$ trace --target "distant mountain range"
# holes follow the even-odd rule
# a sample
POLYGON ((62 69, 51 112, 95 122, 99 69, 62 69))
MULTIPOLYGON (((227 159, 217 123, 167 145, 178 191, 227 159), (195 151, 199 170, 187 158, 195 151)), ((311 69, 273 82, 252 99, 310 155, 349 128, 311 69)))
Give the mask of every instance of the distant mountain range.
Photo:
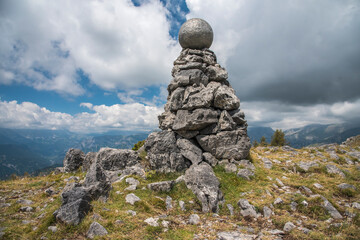
MULTIPOLYGON (((63 130, 40 130, 18 129, 10 129, 0 128, 0 179, 6 179, 12 174, 22 175, 26 172, 30 173, 37 172, 41 169, 62 165, 62 162, 66 153, 69 148, 78 148, 85 152, 96 152, 102 147, 107 147, 123 149, 128 149, 133 147, 133 145, 139 141, 146 139, 150 132, 139 132, 115 131, 102 134, 92 134, 88 135, 82 134, 78 134, 63 130)), ((343 124, 334 124, 332 125, 309 125, 302 128, 291 129, 285 131, 285 137, 292 147, 299 148, 309 145, 315 144, 332 143, 341 143, 349 137, 360 134, 360 124, 358 126, 343 124)), ((252 142, 256 139, 259 143, 263 135, 269 143, 275 130, 269 127, 248 127, 248 134, 252 142)))
MULTIPOLYGON (((349 124, 336 124, 324 125, 316 124, 310 125, 300 128, 289 129, 284 131, 285 135, 285 138, 290 145, 295 148, 301 148, 310 145, 320 144, 335 143, 339 144, 344 141, 349 137, 354 136, 360 134, 360 122, 359 125, 349 124)), ((271 138, 274 132, 273 128, 267 127, 248 127, 248 134, 252 142, 255 140, 259 142, 262 136, 264 136, 269 144, 271 142, 271 138)))
POLYGON ((139 141, 146 139, 149 133, 143 132, 111 132, 100 135, 96 134, 88 135, 78 134, 63 130, 41 130, 19 129, 10 129, 0 128, 0 179, 6 179, 12 174, 22 175, 26 172, 31 173, 37 170, 51 166, 61 165, 68 148, 78 148, 86 153, 91 151, 96 152, 102 147, 107 147, 123 149, 128 149, 133 147, 133 145, 139 141))

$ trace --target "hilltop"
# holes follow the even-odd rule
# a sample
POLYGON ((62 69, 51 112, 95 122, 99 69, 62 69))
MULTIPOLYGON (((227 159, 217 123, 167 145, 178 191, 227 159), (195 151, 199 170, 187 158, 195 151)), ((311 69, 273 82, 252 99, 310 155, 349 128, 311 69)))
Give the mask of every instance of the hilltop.
MULTIPOLYGON (((113 184, 107 201, 102 198, 92 202, 92 209, 78 226, 66 225, 55 221, 53 214, 61 205, 61 192, 72 182, 83 182, 86 174, 80 170, 74 173, 52 173, 46 176, 36 177, 26 177, 0 182, 0 198, 1 204, 0 224, 2 239, 85 239, 91 224, 97 222, 106 229, 107 234, 97 239, 358 239, 360 224, 360 195, 358 190, 360 186, 360 137, 348 140, 340 145, 334 144, 298 149, 287 147, 259 147, 251 149, 248 161, 219 161, 213 170, 220 183, 220 189, 223 193, 225 202, 221 205, 218 213, 202 213, 200 202, 181 180, 182 173, 157 173, 153 171, 147 171, 144 176, 130 175, 113 184), (155 191, 148 188, 148 183, 175 180, 169 191, 155 191), (132 205, 126 199, 131 192, 140 199, 132 205)), ((145 157, 142 163, 146 164, 145 157)))

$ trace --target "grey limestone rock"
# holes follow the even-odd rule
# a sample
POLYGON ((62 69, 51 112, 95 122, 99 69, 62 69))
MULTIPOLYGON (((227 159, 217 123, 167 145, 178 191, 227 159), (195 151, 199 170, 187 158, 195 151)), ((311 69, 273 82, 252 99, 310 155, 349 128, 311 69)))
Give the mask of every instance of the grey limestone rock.
POLYGON ((203 155, 203 159, 213 167, 217 165, 218 161, 212 154, 208 152, 204 152, 203 155))
POLYGON ((205 20, 198 18, 194 18, 187 20, 181 27, 179 31, 179 41, 180 45, 184 48, 201 49, 206 48, 210 48, 211 45, 213 40, 213 32, 211 27, 205 20))
POLYGON ((227 204, 227 207, 229 211, 231 216, 235 215, 234 214, 234 208, 231 204, 227 204))
POLYGON ((342 216, 338 211, 327 199, 323 198, 324 202, 323 201, 323 206, 328 212, 331 216, 332 218, 337 219, 342 219, 342 216))
POLYGON ((225 85, 221 85, 221 86, 217 88, 214 94, 214 106, 217 108, 224 110, 235 110, 239 108, 240 106, 240 101, 236 95, 233 89, 225 85))
POLYGON ((247 217, 256 218, 257 216, 257 214, 254 206, 249 203, 246 199, 240 199, 237 204, 241 209, 240 213, 241 213, 242 216, 247 217))
POLYGON ((86 154, 84 159, 82 171, 83 169, 84 172, 89 170, 91 165, 95 160, 97 153, 95 152, 90 152, 86 154))
POLYGON ((87 237, 91 239, 95 238, 97 236, 103 236, 108 234, 108 231, 101 225, 97 222, 93 222, 90 226, 90 227, 87 233, 87 237))
POLYGON ((302 170, 305 172, 308 172, 311 167, 317 167, 320 165, 316 162, 312 161, 306 162, 302 161, 298 163, 297 166, 302 170))
POLYGON ((237 124, 234 122, 230 114, 225 110, 221 112, 220 117, 218 123, 218 127, 220 131, 229 131, 234 130, 237 124))
POLYGON ((159 128, 163 130, 167 130, 172 128, 174 122, 176 117, 175 114, 169 111, 165 111, 160 115, 158 116, 159 124, 159 128))
POLYGON ((332 174, 336 174, 343 178, 345 178, 345 174, 337 167, 334 165, 328 164, 327 166, 326 164, 326 169, 328 173, 332 174))
POLYGON ((256 235, 250 234, 246 234, 235 231, 231 232, 221 232, 217 233, 217 240, 253 240, 258 239, 258 236, 256 235))
POLYGON ((207 212, 211 211, 213 212, 217 212, 219 203, 223 200, 223 195, 219 188, 220 184, 219 180, 216 177, 210 165, 204 162, 203 162, 198 165, 192 165, 185 173, 184 179, 187 186, 197 197, 201 203, 203 212, 207 212))
POLYGON ((263 158, 262 159, 263 163, 265 168, 270 169, 272 168, 272 164, 271 160, 265 157, 263 158))
POLYGON ((176 117, 174 121, 173 130, 188 130, 192 131, 196 130, 200 130, 211 124, 216 123, 218 122, 218 118, 219 114, 218 111, 210 109, 203 108, 199 108, 192 111, 185 110, 181 110, 177 111, 176 117))
POLYGON ((200 217, 196 214, 191 214, 189 218, 189 224, 194 225, 196 225, 200 223, 200 217))
POLYGON ((85 156, 85 155, 80 149, 76 149, 70 148, 72 149, 69 149, 63 161, 64 169, 65 172, 71 172, 75 171, 81 167, 79 166, 82 166, 85 156))
POLYGON ((255 175, 253 171, 249 169, 239 169, 238 173, 237 174, 238 176, 243 178, 247 180, 251 180, 249 179, 255 175))
POLYGON ((269 207, 265 206, 263 208, 263 212, 264 218, 270 218, 273 213, 271 209, 269 207))
POLYGON ((173 181, 163 181, 161 182, 157 182, 151 183, 147 185, 148 189, 151 189, 149 190, 160 192, 160 191, 165 192, 169 192, 172 188, 175 182, 173 181))
POLYGON ((144 222, 151 226, 156 227, 160 226, 159 225, 158 220, 160 219, 151 217, 149 219, 148 217, 145 221, 144 219, 144 222))
POLYGON ((338 185, 338 188, 341 189, 351 189, 356 190, 356 187, 350 184, 344 183, 342 183, 338 185))
POLYGON ((125 168, 125 167, 132 166, 140 162, 141 160, 137 152, 132 150, 126 149, 101 148, 96 157, 104 170, 108 170, 112 171, 121 170, 125 168))
POLYGON ((172 202, 172 198, 169 196, 167 196, 166 199, 165 204, 166 202, 166 208, 167 210, 171 210, 173 207, 172 202))
POLYGON ((297 227, 291 222, 286 222, 283 229, 285 233, 286 232, 289 232, 293 230, 293 229, 297 227))
POLYGON ((132 205, 136 204, 134 203, 141 200, 140 198, 135 195, 136 194, 130 193, 132 194, 128 194, 125 198, 126 202, 131 204, 132 205))
POLYGON ((202 160, 202 150, 198 147, 191 141, 187 139, 178 139, 176 143, 178 148, 180 149, 180 152, 183 156, 184 157, 192 162, 192 164, 199 164, 202 160))
POLYGON ((223 68, 219 66, 218 66, 211 65, 206 68, 206 72, 209 77, 210 82, 211 81, 215 81, 220 82, 227 80, 228 76, 228 75, 227 71, 223 68))
POLYGON ((181 200, 180 199, 179 204, 181 211, 186 211, 185 204, 185 202, 181 200))
POLYGON ((90 203, 92 199, 90 192, 85 188, 76 182, 72 188, 62 193, 62 204, 60 208, 56 211, 54 213, 56 220, 64 223, 74 225, 78 225, 81 221, 91 209, 91 205, 90 203))
POLYGON ((203 150, 209 152, 218 159, 231 159, 240 160, 245 158, 248 156, 250 147, 251 146, 249 138, 245 130, 235 130, 233 131, 226 131, 220 132, 214 135, 198 135, 196 138, 203 150))
POLYGON ((161 172, 168 172, 181 171, 187 169, 191 164, 191 162, 186 160, 182 155, 176 143, 177 139, 174 131, 168 130, 163 130, 165 131, 151 133, 146 140, 144 145, 147 152, 147 156, 150 164, 150 168, 161 172))
POLYGON ((48 229, 49 230, 54 233, 57 232, 57 227, 55 226, 49 226, 48 229))

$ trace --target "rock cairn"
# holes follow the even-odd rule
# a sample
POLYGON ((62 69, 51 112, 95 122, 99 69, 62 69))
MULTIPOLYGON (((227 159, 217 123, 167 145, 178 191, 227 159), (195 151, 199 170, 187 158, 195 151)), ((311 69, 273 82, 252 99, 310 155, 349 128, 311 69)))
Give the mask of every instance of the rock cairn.
POLYGON ((184 180, 188 188, 192 190, 202 204, 202 209, 205 213, 209 211, 218 212, 219 204, 223 204, 223 195, 221 191, 219 182, 215 175, 211 166, 215 166, 218 160, 241 160, 247 158, 251 146, 247 131, 247 124, 244 113, 239 109, 240 102, 229 82, 227 71, 218 64, 215 53, 208 49, 211 45, 213 37, 213 33, 209 24, 201 19, 191 19, 184 23, 179 32, 179 41, 183 49, 178 57, 174 62, 172 73, 173 78, 167 89, 169 94, 163 112, 159 117, 159 127, 162 131, 150 134, 144 145, 151 168, 163 172, 179 171, 186 170, 184 180))
POLYGON ((168 99, 163 112, 159 117, 159 126, 163 131, 159 133, 154 133, 149 137, 145 145, 152 168, 168 171, 173 171, 185 169, 191 164, 198 164, 204 160, 203 152, 209 157, 209 153, 217 159, 229 159, 239 160, 244 159, 248 156, 251 145, 247 132, 247 124, 244 113, 239 109, 240 102, 229 82, 227 71, 218 64, 215 53, 207 48, 212 41, 212 31, 209 35, 209 26, 203 19, 191 19, 182 26, 179 34, 180 44, 187 47, 182 50, 179 57, 175 60, 172 72, 173 79, 168 86, 168 99), (195 34, 192 28, 204 26, 206 34, 199 35, 204 37, 199 38, 194 42, 189 41, 192 35, 196 35, 196 31, 203 31, 196 28, 195 34), (181 43, 181 39, 186 39, 186 44, 181 43), (164 148, 159 152, 158 144, 164 148), (211 42, 205 40, 211 36, 211 42), (166 136, 166 141, 160 140, 166 136), (170 162, 166 161, 166 158, 170 158, 170 162))

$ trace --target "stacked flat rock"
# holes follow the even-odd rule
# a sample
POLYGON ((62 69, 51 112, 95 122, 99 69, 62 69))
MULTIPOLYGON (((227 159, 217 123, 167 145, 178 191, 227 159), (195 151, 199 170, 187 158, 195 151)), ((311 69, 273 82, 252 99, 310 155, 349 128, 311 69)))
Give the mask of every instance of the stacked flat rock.
MULTIPOLYGON (((247 125, 244 113, 239 109, 240 101, 229 83, 227 71, 218 64, 215 53, 208 49, 212 41, 212 31, 210 25, 211 35, 211 42, 206 41, 210 34, 200 34, 203 38, 197 39, 195 43, 190 42, 192 28, 184 26, 189 23, 194 25, 199 21, 187 21, 182 27, 179 34, 180 44, 184 47, 179 56, 174 62, 172 73, 173 78, 167 89, 169 94, 164 108, 165 112, 159 116, 159 127, 165 132, 150 135, 150 142, 145 145, 151 163, 158 162, 151 167, 158 169, 157 165, 161 162, 166 165, 163 161, 158 161, 160 156, 170 158, 174 161, 183 162, 180 168, 187 168, 186 163, 188 159, 192 164, 202 162, 202 152, 208 152, 218 159, 231 159, 240 160, 248 157, 250 146, 250 141, 247 135, 247 125), (160 153, 158 148, 154 151, 153 140, 158 134, 170 136, 174 140, 161 144, 166 147, 160 153), (185 45, 182 39, 188 39, 185 45), (165 154, 169 149, 171 153, 165 154)), ((179 170, 179 164, 173 163, 167 163, 168 167, 172 170, 171 164, 179 170)))

